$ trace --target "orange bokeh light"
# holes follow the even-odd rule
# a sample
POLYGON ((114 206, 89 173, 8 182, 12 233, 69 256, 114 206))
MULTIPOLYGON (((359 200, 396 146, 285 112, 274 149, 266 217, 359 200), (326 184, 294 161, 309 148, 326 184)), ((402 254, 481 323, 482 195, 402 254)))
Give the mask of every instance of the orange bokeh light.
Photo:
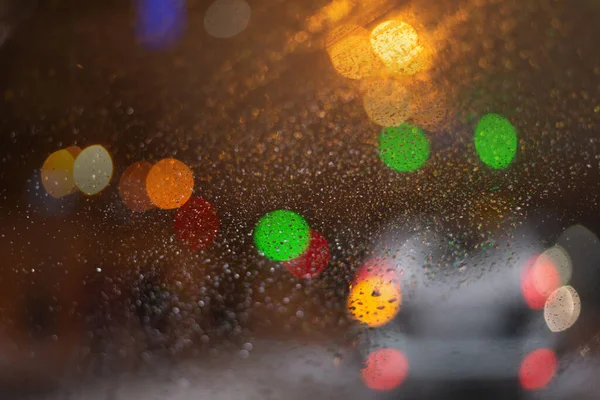
POLYGON ((382 391, 390 391, 400 386, 406 378, 408 374, 409 364, 407 359, 402 352, 395 349, 384 348, 373 351, 368 355, 361 373, 361 377, 366 386, 373 390, 382 391))
POLYGON ((132 211, 140 212, 148 210, 154 207, 153 203, 148 196, 146 189, 146 180, 149 172, 152 167, 152 164, 146 161, 138 161, 129 166, 122 174, 119 184, 119 194, 124 204, 132 211))
POLYGON ((524 300, 531 309, 538 310, 543 310, 547 297, 560 286, 561 282, 559 274, 555 266, 548 257, 536 257, 531 258, 526 264, 521 275, 521 289, 524 300))
POLYGON ((382 326, 391 321, 399 312, 402 301, 401 291, 398 285, 386 280, 376 277, 368 277, 362 280, 352 287, 348 298, 347 305, 349 312, 354 319, 370 327, 377 327, 382 326))
POLYGON ((192 194, 194 186, 194 178, 193 173, 189 167, 182 162, 171 158, 158 161, 150 170, 146 179, 146 190, 150 199, 154 205, 162 209, 174 209, 180 207, 188 201, 192 194))
POLYGON ((555 374, 558 363, 557 357, 553 351, 549 349, 542 348, 529 353, 522 361, 519 371, 519 380, 523 388, 530 390, 536 390, 541 389, 548 385, 555 374))

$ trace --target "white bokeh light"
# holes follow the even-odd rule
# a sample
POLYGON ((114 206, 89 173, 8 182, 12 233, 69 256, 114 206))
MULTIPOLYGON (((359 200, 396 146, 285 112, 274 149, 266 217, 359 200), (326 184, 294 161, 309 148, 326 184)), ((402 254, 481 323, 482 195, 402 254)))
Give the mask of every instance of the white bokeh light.
POLYGON ((569 286, 562 286, 554 291, 547 299, 544 308, 544 318, 549 329, 553 332, 559 332, 564 331, 572 326, 577 320, 580 314, 581 308, 581 303, 579 295, 573 287, 569 286))
POLYGON ((75 160, 73 171, 74 180, 77 187, 84 193, 88 195, 93 195, 98 193, 104 189, 109 183, 113 173, 113 165, 111 157, 107 150, 102 145, 93 145, 82 150, 75 160))

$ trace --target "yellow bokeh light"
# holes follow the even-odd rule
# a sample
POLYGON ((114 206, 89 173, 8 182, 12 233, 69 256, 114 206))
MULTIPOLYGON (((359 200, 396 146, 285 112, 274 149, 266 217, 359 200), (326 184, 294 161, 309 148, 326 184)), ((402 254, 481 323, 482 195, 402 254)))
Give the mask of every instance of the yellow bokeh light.
POLYGON ((365 278, 352 287, 347 303, 348 310, 354 319, 371 327, 376 327, 383 326, 394 318, 399 311, 402 301, 401 292, 398 286, 391 282, 380 278, 365 278))
POLYGON ((384 22, 377 26, 372 32, 370 37, 370 41, 374 51, 391 71, 401 74, 412 75, 424 68, 423 52, 424 48, 420 42, 419 37, 415 29, 410 25, 402 21, 394 20, 384 22))
POLYGON ((375 123, 383 127, 398 126, 407 120, 410 115, 411 108, 412 94, 403 83, 397 80, 391 79, 379 80, 368 83, 363 98, 363 104, 365 111, 370 119, 375 123))
POLYGON ((75 186, 73 175, 73 170, 75 159, 72 154, 72 153, 64 149, 52 153, 45 161, 41 169, 42 184, 47 193, 54 198, 60 198, 69 194, 74 190, 75 186))
POLYGON ((580 315, 581 307, 580 297, 574 288, 570 286, 563 286, 552 292, 546 301, 544 308, 544 315, 548 328, 553 332, 560 332, 569 328, 574 325, 580 315))
POLYGON ((373 51, 369 38, 369 34, 367 30, 361 27, 353 25, 345 25, 331 32, 327 39, 328 44, 327 49, 332 64, 338 73, 346 78, 355 79, 364 79, 375 75, 385 67, 373 51))
POLYGON ((103 190, 109 183, 113 172, 113 165, 111 157, 107 150, 102 145, 94 145, 88 147, 81 151, 75 160, 73 168, 73 175, 76 186, 84 193, 90 195, 96 194, 103 190))

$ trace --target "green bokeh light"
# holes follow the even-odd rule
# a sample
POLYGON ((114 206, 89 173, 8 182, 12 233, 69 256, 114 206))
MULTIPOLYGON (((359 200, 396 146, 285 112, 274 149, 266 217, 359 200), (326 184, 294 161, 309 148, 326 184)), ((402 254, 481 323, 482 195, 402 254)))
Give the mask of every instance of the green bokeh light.
POLYGON ((294 212, 286 210, 277 210, 268 213, 261 218, 256 227, 254 233, 254 239, 257 249, 268 258, 277 261, 287 261, 298 257, 308 248, 310 241, 310 229, 308 224, 304 218, 298 214, 294 212))
POLYGON ((428 160, 430 153, 430 144, 428 139, 423 130, 415 126, 408 123, 404 123, 396 127, 389 127, 382 130, 379 139, 379 155, 384 164, 396 171, 403 172, 409 172, 417 170, 423 166, 428 160))
POLYGON ((492 168, 497 169, 503 169, 509 166, 516 154, 517 148, 517 135, 516 130, 512 124, 505 118, 497 114, 487 114, 481 118, 476 128, 474 137, 475 147, 478 154, 483 163, 492 168))

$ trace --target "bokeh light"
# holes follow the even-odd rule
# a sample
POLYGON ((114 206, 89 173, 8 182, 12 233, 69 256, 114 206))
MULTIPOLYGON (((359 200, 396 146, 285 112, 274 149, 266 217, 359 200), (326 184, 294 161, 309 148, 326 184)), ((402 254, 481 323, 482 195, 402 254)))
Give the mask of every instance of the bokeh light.
POLYGON ((398 314, 402 302, 401 291, 398 285, 388 281, 375 277, 368 277, 351 287, 350 293, 347 303, 348 310, 354 319, 370 327, 377 327, 382 326, 391 321, 398 314))
POLYGON ((409 75, 414 74, 424 68, 424 63, 420 56, 423 52, 423 47, 419 40, 419 37, 415 29, 410 25, 402 21, 395 20, 384 22, 380 24, 372 31, 370 39, 373 48, 375 52, 389 69, 397 73, 409 75))
POLYGON ((328 37, 327 41, 330 45, 326 48, 333 66, 338 73, 346 78, 355 79, 362 79, 374 76, 385 67, 373 50, 369 38, 369 32, 365 29, 356 25, 345 25, 334 30, 328 37))
POLYGON ((214 242, 219 230, 219 218, 216 210, 212 204, 200 197, 193 197, 176 211, 174 222, 174 228, 177 238, 186 246, 193 250, 202 250, 207 248, 214 242))
POLYGON ((529 353, 522 361, 519 371, 519 380, 523 388, 530 390, 536 390, 541 389, 548 385, 552 379, 557 369, 558 361, 554 352, 550 349, 542 348, 529 353))
POLYGON ((204 23, 205 29, 209 35, 218 38, 230 38, 242 32, 248 25, 251 15, 251 9, 248 3, 243 0, 217 0, 208 7, 205 14, 204 23))
POLYGON ((516 130, 512 124, 505 118, 497 114, 487 114, 480 119, 475 131, 474 141, 476 150, 482 162, 488 166, 495 169, 503 169, 509 166, 516 154, 517 148, 517 135, 516 130))
POLYGON ((64 149, 67 151, 72 155, 74 159, 79 155, 82 150, 80 147, 76 146, 70 146, 64 149))
POLYGON ((394 79, 386 79, 372 81, 367 83, 365 92, 363 98, 363 106, 366 113, 371 120, 376 124, 384 127, 389 126, 398 126, 405 122, 410 116, 412 95, 403 83, 394 79))
POLYGON ((109 183, 113 173, 113 163, 109 153, 102 145, 94 145, 86 148, 81 151, 75 160, 73 170, 74 181, 78 188, 84 193, 89 195, 93 195, 102 191, 109 183))
POLYGON ((261 253, 268 258, 277 261, 287 261, 298 257, 309 248, 311 235, 309 226, 305 219, 300 215, 292 211, 286 210, 276 210, 266 214, 260 219, 254 231, 254 239, 256 246, 261 253))
POLYGON ((409 365, 408 361, 404 354, 398 350, 389 348, 376 349, 368 355, 365 361, 364 366, 361 371, 361 377, 366 386, 372 390, 383 391, 390 391, 400 386, 404 381, 408 375, 409 365))
POLYGON ((546 302, 544 308, 544 315, 548 328, 553 332, 559 332, 564 331, 573 326, 579 317, 581 309, 581 303, 580 298, 576 290, 570 286, 562 286, 551 293, 546 302))
POLYGON ((393 283, 399 285, 399 274, 396 268, 390 260, 382 257, 374 257, 365 261, 358 269, 355 274, 352 284, 355 285, 364 280, 370 278, 380 279, 384 281, 393 283))
POLYGON ((572 264, 571 259, 567 251, 560 245, 556 245, 548 249, 543 252, 539 259, 544 262, 551 262, 554 266, 559 276, 561 285, 566 285, 570 281, 572 274, 572 264))
POLYGON ((173 46, 180 39, 184 32, 187 16, 186 0, 136 0, 136 25, 135 29, 137 38, 141 44, 150 49, 163 49, 173 46))
POLYGON ((420 169, 427 161, 430 154, 430 147, 429 140, 423 131, 419 128, 408 123, 405 123, 399 126, 386 128, 382 130, 379 140, 379 156, 385 165, 394 170, 400 172, 410 172, 420 169))
POLYGON ((119 184, 119 194, 122 201, 130 210, 140 212, 148 210, 154 207, 153 203, 148 196, 146 189, 146 179, 149 172, 152 167, 152 164, 146 161, 138 161, 129 166, 122 174, 119 184))
POLYGON ((149 197, 153 204, 162 209, 172 209, 180 207, 188 201, 192 194, 194 186, 194 178, 193 173, 189 167, 179 160, 168 158, 157 162, 150 170, 146 179, 146 189, 149 197))
POLYGON ((314 230, 311 230, 310 235, 310 243, 306 251, 296 258, 289 261, 284 262, 283 266, 288 270, 290 274, 297 278, 314 278, 321 274, 330 261, 331 255, 328 241, 322 234, 314 230))
POLYGON ((521 277, 521 289, 524 300, 531 309, 538 310, 543 310, 547 297, 560 286, 560 278, 558 272, 555 267, 553 262, 547 258, 538 256, 531 259, 527 262, 523 269, 521 277))
POLYGON ((42 184, 47 193, 51 196, 58 199, 72 193, 75 188, 75 184, 73 176, 73 170, 75 159, 71 152, 65 149, 61 149, 49 155, 43 164, 41 170, 41 178, 42 184))

